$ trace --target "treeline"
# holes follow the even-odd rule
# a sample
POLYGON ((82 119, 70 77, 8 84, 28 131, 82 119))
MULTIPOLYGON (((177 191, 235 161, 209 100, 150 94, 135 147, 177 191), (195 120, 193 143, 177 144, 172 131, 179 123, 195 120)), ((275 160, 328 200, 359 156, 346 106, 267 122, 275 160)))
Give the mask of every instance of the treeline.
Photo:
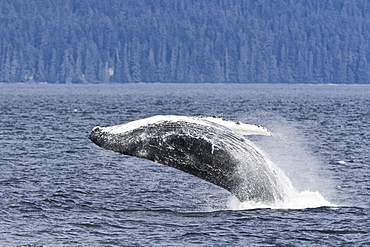
POLYGON ((0 0, 0 82, 94 83, 155 82, 236 82, 247 83, 260 82, 283 83, 370 83, 370 0, 242 0, 238 1, 220 0, 90 0, 0 0))

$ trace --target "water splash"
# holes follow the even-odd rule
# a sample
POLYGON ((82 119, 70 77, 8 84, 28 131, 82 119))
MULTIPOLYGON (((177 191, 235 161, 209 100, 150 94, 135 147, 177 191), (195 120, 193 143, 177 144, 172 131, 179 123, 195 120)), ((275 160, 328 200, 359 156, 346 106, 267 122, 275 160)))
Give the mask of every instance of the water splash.
POLYGON ((295 209, 312 208, 326 206, 335 206, 335 205, 326 200, 318 191, 308 191, 310 190, 299 191, 293 186, 289 178, 285 174, 285 173, 278 168, 272 161, 270 161, 264 152, 256 147, 255 147, 263 157, 266 167, 268 167, 271 172, 270 176, 272 176, 274 180, 279 181, 275 184, 280 187, 277 188, 284 197, 280 200, 276 200, 275 202, 260 202, 248 201, 240 202, 237 198, 233 196, 229 198, 228 205, 229 209, 234 210, 238 210, 260 208, 288 209, 295 209))
POLYGON ((277 200, 274 202, 269 203, 250 201, 240 202, 235 196, 231 196, 228 200, 228 208, 232 210, 240 210, 260 208, 285 209, 298 209, 322 207, 329 207, 338 206, 328 201, 318 190, 313 184, 319 186, 326 183, 325 181, 318 182, 318 177, 313 171, 317 169, 318 163, 309 153, 294 141, 297 135, 292 134, 294 129, 290 127, 288 136, 286 132, 273 133, 273 137, 264 139, 256 143, 253 141, 254 148, 261 154, 266 166, 270 168, 271 173, 279 183, 279 188, 285 196, 282 200, 277 200), (261 144, 269 150, 269 154, 267 154, 260 148, 261 144), (294 183, 291 182, 290 177, 293 176, 294 183), (288 142, 286 138, 290 138, 288 142))
POLYGON ((283 209, 302 209, 307 208, 326 207, 324 206, 331 207, 336 206, 328 201, 317 191, 313 192, 306 190, 301 192, 293 191, 284 201, 280 201, 273 203, 267 203, 255 202, 251 201, 241 202, 235 197, 231 196, 228 201, 228 208, 231 210, 243 210, 260 208, 283 209))

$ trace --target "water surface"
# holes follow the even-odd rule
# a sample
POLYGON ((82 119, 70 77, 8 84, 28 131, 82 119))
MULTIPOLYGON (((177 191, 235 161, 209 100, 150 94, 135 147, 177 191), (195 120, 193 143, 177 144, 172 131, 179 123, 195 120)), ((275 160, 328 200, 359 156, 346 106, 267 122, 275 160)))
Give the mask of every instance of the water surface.
POLYGON ((370 166, 370 85, 327 85, 187 84, 62 85, 0 84, 1 149, 0 164, 0 246, 32 245, 37 246, 167 246, 190 245, 210 246, 272 245, 295 246, 299 245, 334 246, 343 245, 362 246, 370 243, 368 228, 369 222, 370 166), (126 156, 99 148, 86 138, 93 127, 114 125, 159 114, 168 114, 194 116, 218 116, 226 119, 265 126, 273 132, 273 137, 250 137, 286 174, 298 191, 316 192, 334 206, 308 208, 310 197, 305 197, 281 208, 255 208, 251 205, 238 204, 227 191, 180 171, 148 161, 126 156))

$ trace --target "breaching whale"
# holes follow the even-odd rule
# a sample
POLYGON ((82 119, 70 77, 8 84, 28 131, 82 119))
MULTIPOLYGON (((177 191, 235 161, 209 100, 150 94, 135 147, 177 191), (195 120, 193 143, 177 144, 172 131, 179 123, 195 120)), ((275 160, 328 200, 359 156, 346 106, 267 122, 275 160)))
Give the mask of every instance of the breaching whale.
POLYGON ((272 135, 269 131, 263 127, 236 122, 226 121, 219 118, 209 117, 192 117, 168 115, 164 116, 156 116, 110 127, 94 127, 88 138, 100 147, 127 155, 143 158, 181 170, 219 186, 229 191, 241 201, 272 202, 284 200, 286 195, 283 189, 285 181, 281 179, 279 173, 281 173, 249 139, 245 138, 246 135, 272 135))

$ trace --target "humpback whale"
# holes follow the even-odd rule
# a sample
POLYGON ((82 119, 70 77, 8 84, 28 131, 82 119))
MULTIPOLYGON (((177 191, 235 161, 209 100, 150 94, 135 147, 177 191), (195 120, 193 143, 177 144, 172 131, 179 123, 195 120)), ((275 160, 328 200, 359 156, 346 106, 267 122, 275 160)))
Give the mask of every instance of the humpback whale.
POLYGON ((286 181, 279 175, 281 171, 271 162, 265 156, 246 136, 251 135, 261 135, 270 136, 271 134, 268 130, 260 126, 228 121, 213 117, 191 117, 166 115, 151 117, 111 127, 94 127, 88 138, 100 147, 127 155, 143 158, 181 170, 219 186, 229 191, 241 201, 270 202, 282 201, 287 196, 283 188, 286 181))

